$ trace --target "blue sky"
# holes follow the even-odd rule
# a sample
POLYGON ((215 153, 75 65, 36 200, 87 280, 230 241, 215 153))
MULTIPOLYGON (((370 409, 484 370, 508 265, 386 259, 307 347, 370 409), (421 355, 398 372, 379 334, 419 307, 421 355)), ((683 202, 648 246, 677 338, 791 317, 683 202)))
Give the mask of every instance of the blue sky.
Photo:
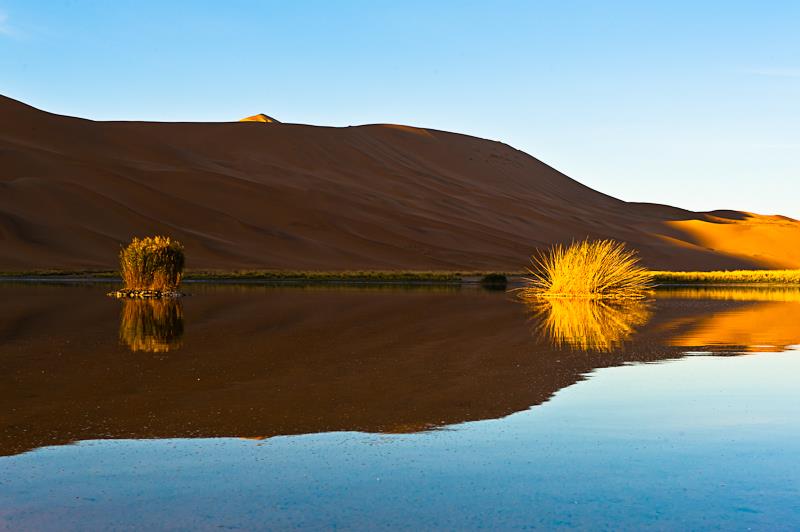
POLYGON ((264 111, 282 121, 327 125, 391 122, 455 131, 502 141, 527 152, 592 187, 626 200, 659 202, 699 210, 726 208, 800 216, 800 1, 735 2, 467 1, 164 1, 0 0, 0 93, 53 112, 98 119, 225 121, 264 111))

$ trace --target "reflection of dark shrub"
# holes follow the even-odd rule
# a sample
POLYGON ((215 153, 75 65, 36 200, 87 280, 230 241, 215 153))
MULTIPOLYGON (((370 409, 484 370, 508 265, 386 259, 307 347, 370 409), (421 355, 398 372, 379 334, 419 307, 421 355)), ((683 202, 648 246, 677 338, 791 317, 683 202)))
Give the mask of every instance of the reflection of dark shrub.
POLYGON ((480 282, 481 286, 487 289, 494 290, 504 290, 507 285, 507 278, 504 274, 494 273, 485 275, 480 282))
POLYGON ((119 332, 121 342, 128 346, 131 351, 166 352, 180 347, 184 328, 182 307, 176 299, 124 299, 119 332))
POLYGON ((183 274, 184 262, 183 246, 178 242, 167 237, 157 236, 139 239, 135 237, 131 243, 120 252, 120 272, 126 289, 133 290, 144 290, 175 291, 180 283, 183 274))

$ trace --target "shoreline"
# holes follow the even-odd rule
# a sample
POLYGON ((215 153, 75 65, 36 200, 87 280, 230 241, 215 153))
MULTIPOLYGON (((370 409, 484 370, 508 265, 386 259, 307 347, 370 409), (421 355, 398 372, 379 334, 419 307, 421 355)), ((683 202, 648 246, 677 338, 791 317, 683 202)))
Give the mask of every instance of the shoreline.
MULTIPOLYGON (((195 283, 244 283, 286 285, 330 284, 355 285, 447 285, 451 286, 468 285, 520 285, 527 273, 521 272, 472 271, 465 272, 453 271, 304 271, 252 270, 213 271, 197 270, 186 272, 182 282, 195 283)), ((800 270, 741 270, 737 271, 715 271, 709 272, 653 271, 654 287, 711 286, 742 287, 765 286, 786 287, 800 287, 800 270)), ((122 282, 118 272, 110 270, 35 270, 14 272, 0 272, 0 282, 122 282)))

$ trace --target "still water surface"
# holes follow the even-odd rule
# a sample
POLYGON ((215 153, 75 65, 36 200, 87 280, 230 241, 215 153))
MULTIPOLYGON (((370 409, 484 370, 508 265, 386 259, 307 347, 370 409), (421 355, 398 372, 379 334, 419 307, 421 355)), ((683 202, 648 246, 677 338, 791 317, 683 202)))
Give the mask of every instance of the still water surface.
POLYGON ((653 301, 623 306, 560 302, 530 308, 504 293, 470 289, 281 289, 250 285, 186 285, 192 295, 177 303, 121 302, 104 297, 104 285, 0 284, 0 528, 19 529, 356 528, 592 528, 797 529, 800 524, 800 357, 800 290, 680 290, 661 291, 653 301))

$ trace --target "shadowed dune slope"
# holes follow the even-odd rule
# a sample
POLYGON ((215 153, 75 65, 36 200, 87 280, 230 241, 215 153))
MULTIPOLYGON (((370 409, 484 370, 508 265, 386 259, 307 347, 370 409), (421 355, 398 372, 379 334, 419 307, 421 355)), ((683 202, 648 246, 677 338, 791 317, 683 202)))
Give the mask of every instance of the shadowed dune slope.
POLYGON ((333 128, 281 123, 179 123, 99 122, 53 115, 0 96, 0 270, 115 267, 118 245, 137 235, 160 233, 176 237, 186 245, 190 268, 361 269, 521 269, 533 248, 584 237, 608 237, 624 240, 639 250, 648 266, 664 269, 700 269, 767 267, 800 268, 800 223, 791 219, 728 211, 696 213, 666 206, 624 202, 592 190, 526 154, 501 143, 453 133, 391 125, 333 128))

